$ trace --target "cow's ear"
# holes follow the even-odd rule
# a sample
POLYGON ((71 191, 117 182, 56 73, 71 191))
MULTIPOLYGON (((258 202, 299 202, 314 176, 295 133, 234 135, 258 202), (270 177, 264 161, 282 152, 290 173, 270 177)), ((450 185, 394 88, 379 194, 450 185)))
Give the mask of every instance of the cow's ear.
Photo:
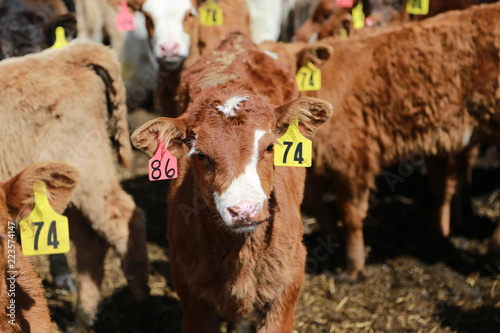
POLYGON ((60 15, 50 20, 45 26, 43 30, 44 34, 44 42, 47 47, 51 47, 55 42, 56 37, 55 32, 57 27, 63 27, 65 32, 66 38, 68 42, 72 40, 75 36, 77 31, 77 21, 74 15, 70 13, 66 14, 60 15))
POLYGON ((353 31, 353 26, 352 15, 350 14, 344 14, 339 18, 338 23, 336 26, 336 30, 334 34, 336 36, 342 36, 343 32, 345 33, 346 37, 351 35, 352 29, 353 31))
POLYGON ((297 54, 297 68, 300 68, 310 62, 312 62, 317 68, 321 68, 330 57, 333 52, 333 47, 325 43, 317 42, 306 46, 301 50, 297 54))
POLYGON ((145 152, 150 156, 154 155, 158 147, 158 140, 163 140, 167 148, 174 156, 179 157, 187 153, 186 138, 186 131, 187 127, 184 119, 180 118, 171 118, 161 117, 149 121, 133 132, 131 139, 134 146, 139 149, 145 152))
POLYGON ((44 182, 46 186, 48 198, 52 208, 58 213, 62 213, 68 204, 72 191, 75 187, 79 179, 79 173, 74 167, 62 162, 46 162, 31 165, 2 185, 5 194, 10 216, 17 221, 26 217, 32 209, 34 204, 34 185, 38 182, 44 182))
POLYGON ((307 138, 311 138, 318 127, 330 118, 333 112, 333 108, 331 104, 321 99, 310 97, 300 97, 280 107, 276 108, 277 118, 277 129, 279 133, 284 133, 289 123, 295 120, 299 120, 299 128, 302 134, 307 138))

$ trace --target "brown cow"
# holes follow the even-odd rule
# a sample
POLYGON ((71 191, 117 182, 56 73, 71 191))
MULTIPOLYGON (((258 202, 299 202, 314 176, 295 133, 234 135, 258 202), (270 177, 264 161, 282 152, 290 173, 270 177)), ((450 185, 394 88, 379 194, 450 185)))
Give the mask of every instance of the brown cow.
MULTIPOLYGON (((371 0, 367 1, 363 1, 363 9, 365 17, 365 27, 378 27, 393 24, 400 24, 404 22, 422 20, 450 10, 464 9, 477 4, 494 2, 497 0, 429 0, 429 13, 426 15, 415 15, 406 13, 406 1, 400 0, 371 0)), ((335 0, 321 0, 310 19, 306 21, 296 34, 295 40, 305 42, 319 40, 331 36, 340 36, 344 28, 348 36, 357 31, 352 29, 352 25, 351 8, 340 8, 335 4, 335 0)), ((371 33, 364 29, 357 33, 371 33)), ((355 0, 353 5, 357 5, 360 0, 355 0)))
MULTIPOLYGON (((348 267, 345 275, 354 280, 365 265, 362 224, 368 208, 368 192, 375 186, 374 177, 382 172, 382 168, 418 153, 446 161, 449 156, 460 152, 470 143, 485 140, 498 144, 498 128, 500 124, 498 87, 500 71, 498 65, 500 38, 497 22, 500 17, 500 4, 481 6, 458 12, 451 12, 432 19, 386 30, 372 37, 356 38, 347 41, 323 40, 334 49, 333 56, 323 65, 323 90, 304 94, 329 100, 338 111, 317 133, 315 139, 315 162, 313 170, 316 176, 329 178, 337 191, 337 204, 345 226, 348 267)), ((434 215, 441 221, 449 212, 449 196, 443 196, 439 205, 434 207, 434 215)), ((452 164, 448 180, 440 183, 442 193, 453 194, 455 171, 452 164)), ((387 180, 394 183, 398 178, 387 180)), ((312 197, 305 198, 314 203, 312 197)))
POLYGON ((41 281, 30 262, 23 254, 21 248, 15 240, 15 224, 26 217, 33 208, 34 202, 33 189, 36 182, 40 181, 46 184, 49 201, 54 210, 61 213, 69 201, 70 195, 78 180, 78 173, 76 169, 64 163, 40 163, 31 165, 6 182, 0 184, 0 329, 1 333, 18 332, 47 333, 52 331, 52 325, 41 281))
POLYGON ((226 320, 235 331, 274 332, 293 332, 294 309, 304 277, 305 249, 302 243, 303 230, 300 211, 305 173, 303 168, 273 167, 273 145, 292 120, 298 119, 304 134, 309 137, 329 116, 332 110, 329 104, 317 99, 303 98, 292 100, 297 94, 293 75, 260 50, 244 35, 233 33, 213 52, 203 56, 183 74, 181 89, 181 109, 187 109, 178 119, 160 118, 150 121, 134 132, 132 139, 134 145, 152 155, 157 150, 158 140, 164 140, 169 150, 179 158, 179 177, 172 182, 168 199, 169 217, 167 236, 169 243, 169 257, 174 285, 182 302, 184 317, 184 332, 217 332, 220 320, 226 320))
POLYGON ((145 220, 142 212, 135 204, 131 196, 122 189, 116 175, 116 164, 120 163, 126 165, 130 162, 131 150, 128 128, 124 88, 115 54, 107 47, 93 43, 73 41, 63 48, 5 60, 0 63, 0 75, 6 83, 0 87, 0 133, 2 140, 0 151, 0 178, 9 178, 30 163, 54 160, 62 160, 77 166, 82 180, 75 189, 70 206, 66 212, 71 222, 70 230, 77 252, 77 263, 79 290, 78 317, 82 324, 89 325, 95 318, 100 297, 99 288, 104 275, 104 258, 110 245, 116 248, 122 260, 122 267, 132 292, 137 300, 141 300, 147 292, 147 257, 145 241, 145 220))

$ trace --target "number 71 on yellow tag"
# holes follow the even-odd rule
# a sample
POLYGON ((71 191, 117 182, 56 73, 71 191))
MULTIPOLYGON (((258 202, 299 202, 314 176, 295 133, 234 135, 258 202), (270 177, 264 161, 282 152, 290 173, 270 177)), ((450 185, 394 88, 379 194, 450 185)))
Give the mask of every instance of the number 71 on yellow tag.
POLYGON ((420 15, 427 15, 429 11, 429 0, 408 0, 406 10, 409 14, 420 15))
POLYGON ((278 143, 274 144, 274 165, 279 166, 311 167, 312 163, 312 141, 304 137, 300 132, 298 125, 298 120, 291 122, 287 131, 281 138, 277 139, 278 143))
POLYGON ((206 3, 199 8, 201 25, 206 26, 218 26, 223 25, 224 21, 222 8, 213 0, 207 0, 206 3))

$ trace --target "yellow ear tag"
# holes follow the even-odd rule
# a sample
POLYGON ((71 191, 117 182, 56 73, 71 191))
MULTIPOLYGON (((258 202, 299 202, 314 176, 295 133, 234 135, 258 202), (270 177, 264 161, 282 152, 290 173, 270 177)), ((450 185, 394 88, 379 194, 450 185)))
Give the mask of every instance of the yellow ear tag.
POLYGON ((346 29, 344 28, 341 29, 341 33, 340 35, 341 39, 348 39, 348 33, 346 29))
POLYGON ((58 26, 55 30, 55 43, 49 48, 54 49, 60 48, 67 45, 68 43, 66 39, 64 27, 58 26))
POLYGON ((359 1, 358 5, 352 9, 351 15, 352 13, 353 27, 356 29, 362 29, 365 25, 365 16, 363 10, 363 6, 362 1, 359 1))
POLYGON ((223 12, 221 7, 213 0, 207 0, 206 3, 199 8, 201 25, 206 26, 218 26, 223 25, 223 12))
POLYGON ((307 64, 299 69, 296 75, 296 81, 299 91, 316 91, 321 89, 321 71, 312 64, 312 62, 308 62, 307 64))
POLYGON ((46 186, 44 182, 36 182, 34 188, 35 206, 29 216, 20 222, 20 231, 22 247, 22 251, 24 255, 42 255, 60 253, 65 253, 69 251, 70 247, 69 229, 67 217, 57 214, 52 208, 49 203, 47 196, 46 186))
POLYGON ((408 0, 407 3, 406 10, 409 14, 420 15, 427 15, 429 11, 429 0, 408 0))
POLYGON ((274 165, 279 166, 311 167, 312 163, 312 141, 304 137, 300 132, 297 119, 289 124, 289 127, 287 131, 281 138, 277 139, 278 143, 274 144, 274 165))

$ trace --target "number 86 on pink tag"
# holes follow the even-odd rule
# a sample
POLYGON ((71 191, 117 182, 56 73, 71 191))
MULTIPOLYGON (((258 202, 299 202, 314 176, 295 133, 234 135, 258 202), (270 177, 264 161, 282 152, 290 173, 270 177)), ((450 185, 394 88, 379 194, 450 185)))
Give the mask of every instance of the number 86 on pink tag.
POLYGON ((156 152, 153 157, 149 160, 148 165, 148 175, 150 181, 154 181, 177 178, 177 158, 171 154, 165 146, 164 140, 158 140, 159 144, 156 152))

